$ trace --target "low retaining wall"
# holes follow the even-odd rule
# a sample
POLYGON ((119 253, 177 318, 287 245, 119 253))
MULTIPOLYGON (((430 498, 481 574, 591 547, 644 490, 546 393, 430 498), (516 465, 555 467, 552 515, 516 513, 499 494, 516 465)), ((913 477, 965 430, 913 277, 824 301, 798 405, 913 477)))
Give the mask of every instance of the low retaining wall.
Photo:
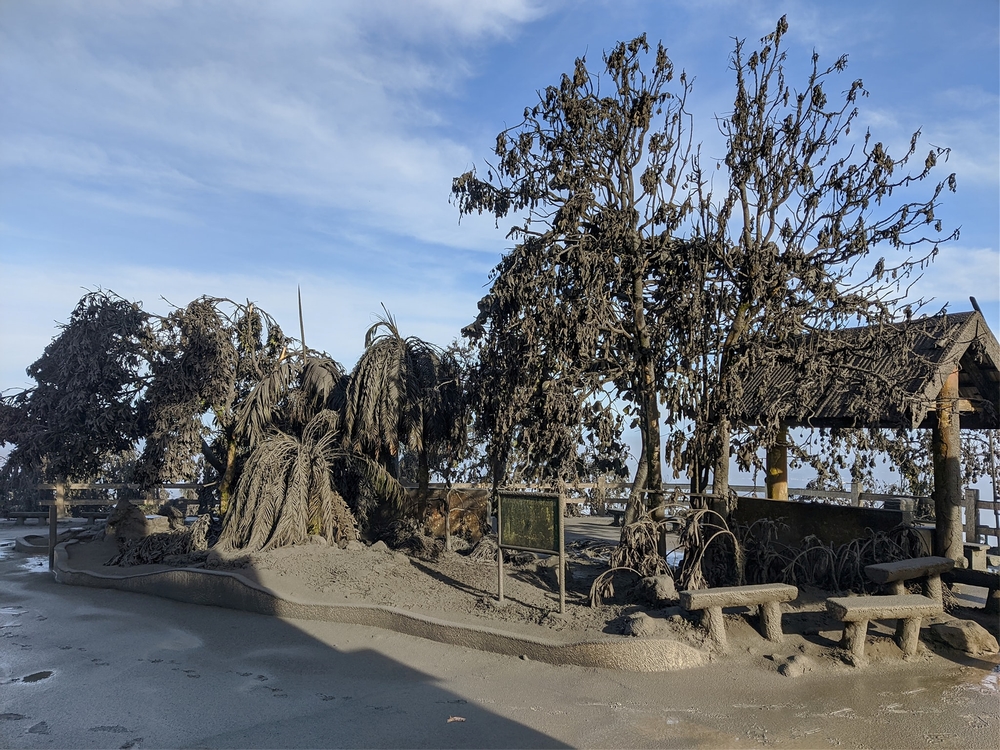
POLYGON ((56 546, 53 573, 59 583, 143 593, 192 604, 209 605, 288 618, 327 621, 376 627, 443 643, 511 656, 525 656, 536 661, 638 672, 663 672, 699 666, 707 661, 705 653, 677 641, 625 637, 581 642, 557 642, 510 633, 485 626, 461 624, 384 606, 359 604, 321 604, 295 600, 249 581, 234 572, 197 569, 169 569, 142 574, 108 573, 73 567, 68 549, 74 541, 56 546))
POLYGON ((913 513, 909 511, 891 510, 791 501, 780 501, 741 496, 733 516, 737 524, 748 526, 760 518, 779 520, 789 528, 779 529, 778 542, 796 547, 808 536, 814 536, 826 543, 840 545, 869 536, 868 530, 886 532, 903 523, 912 521, 913 513))

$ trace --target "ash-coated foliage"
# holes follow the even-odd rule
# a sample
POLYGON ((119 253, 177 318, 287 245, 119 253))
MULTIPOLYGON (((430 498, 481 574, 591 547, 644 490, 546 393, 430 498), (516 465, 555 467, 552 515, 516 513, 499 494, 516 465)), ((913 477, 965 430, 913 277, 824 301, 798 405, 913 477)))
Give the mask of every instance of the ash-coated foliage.
POLYGON ((151 379, 145 401, 145 445, 136 478, 145 486, 176 478, 194 478, 192 457, 202 452, 218 479, 218 495, 225 509, 242 460, 256 441, 260 441, 268 413, 261 417, 285 392, 279 388, 262 389, 262 382, 271 382, 282 370, 291 342, 271 316, 249 301, 242 304, 219 298, 201 297, 161 318, 156 334, 158 342, 150 362, 151 379))
POLYGON ((621 432, 621 419, 611 407, 614 397, 627 403, 643 438, 642 466, 648 487, 659 488, 660 477, 659 351, 665 346, 656 316, 651 311, 654 290, 678 270, 671 264, 675 234, 691 209, 686 181, 690 152, 685 133, 688 82, 683 72, 675 82, 675 70, 662 45, 657 48, 650 71, 642 70, 649 47, 644 36, 618 45, 604 57, 604 76, 593 74, 582 57, 572 73, 540 93, 538 103, 525 109, 522 123, 500 133, 484 178, 475 169, 453 180, 453 195, 461 213, 524 214, 524 221, 509 231, 517 243, 494 270, 491 292, 479 303, 480 315, 464 333, 478 343, 478 370, 475 375, 478 420, 491 437, 490 452, 495 476, 505 474, 510 447, 516 445, 530 461, 552 475, 565 477, 584 434, 611 447, 621 432))
POLYGON ((382 463, 393 476, 398 476, 398 464, 401 448, 405 447, 418 456, 418 476, 420 485, 425 489, 429 480, 429 452, 442 447, 449 452, 457 452, 464 437, 464 408, 459 366, 452 355, 416 337, 403 337, 391 315, 386 312, 366 333, 365 350, 349 377, 343 405, 343 430, 354 449, 382 463))
POLYGON ((358 538, 358 526, 354 513, 337 488, 335 477, 350 471, 358 472, 384 496, 401 502, 399 484, 376 462, 344 448, 335 411, 322 410, 309 421, 299 435, 274 430, 259 443, 250 455, 242 472, 219 541, 221 548, 252 552, 305 542, 310 535, 317 535, 342 546, 358 538))
POLYGON ((42 356, 26 369, 36 386, 4 397, 0 403, 0 444, 13 445, 3 468, 4 480, 16 480, 18 476, 31 476, 36 481, 58 481, 70 478, 85 478, 97 474, 109 459, 123 452, 131 451, 142 434, 138 406, 146 380, 146 363, 152 344, 147 315, 137 303, 130 302, 109 291, 100 290, 84 294, 58 336, 47 346, 42 356))
MULTIPOLYGON (((743 41, 738 41, 731 59, 737 87, 732 110, 718 121, 728 147, 721 166, 727 178, 723 189, 713 193, 711 177, 696 159, 698 217, 689 246, 697 251, 686 259, 697 284, 661 290, 663 301, 682 313, 670 317, 681 324, 674 333, 676 365, 692 375, 676 396, 696 425, 695 435, 673 459, 694 472, 698 490, 706 487, 711 469, 716 494, 727 494, 730 429, 740 412, 745 381, 762 368, 791 364, 800 370, 799 399, 810 402, 809 386, 825 381, 817 363, 837 362, 836 347, 844 345, 834 332, 855 324, 869 327, 852 341, 848 357, 868 348, 890 358, 906 357, 913 347, 903 331, 891 325, 904 305, 910 279, 937 253, 937 243, 956 237, 958 232, 946 235, 936 214, 943 191, 956 189, 953 173, 914 200, 912 188, 926 179, 949 152, 933 145, 919 162, 917 131, 902 155, 895 158, 869 131, 852 137, 860 99, 868 95, 861 80, 838 82, 847 67, 846 55, 826 68, 814 52, 808 73, 798 88, 787 80, 782 42, 789 27, 784 17, 748 56, 743 41)), ((899 382, 879 382, 876 370, 858 374, 859 403, 866 404, 872 419, 890 403, 903 399, 899 382)), ((784 415, 779 409, 794 408, 795 399, 775 399, 762 418, 769 428, 762 441, 772 440, 784 415)), ((759 435, 740 454, 746 464, 759 435)), ((919 300, 906 310, 907 316, 924 304, 919 300)))
MULTIPOLYGON (((919 131, 896 158, 870 133, 854 133, 860 99, 867 95, 860 80, 838 83, 848 64, 844 56, 825 68, 816 54, 798 85, 786 78, 783 40, 789 28, 784 17, 749 55, 744 41, 737 41, 731 60, 735 86, 733 108, 716 119, 727 146, 720 162, 708 164, 691 144, 695 133, 684 106, 691 89, 683 73, 678 79, 662 45, 648 66, 645 36, 617 46, 604 57, 604 76, 593 75, 582 58, 557 86, 547 87, 517 126, 500 132, 485 178, 475 170, 454 179, 453 194, 460 211, 526 216, 510 233, 516 244, 494 270, 492 287, 467 335, 478 344, 477 409, 490 434, 494 464, 501 469, 509 444, 529 444, 536 456, 566 456, 575 451, 584 409, 616 401, 634 415, 643 443, 634 485, 655 492, 660 486, 660 444, 676 474, 689 476, 694 490, 728 497, 728 465, 733 450, 745 465, 753 460, 757 445, 775 440, 790 403, 777 401, 754 419, 764 425, 748 434, 743 400, 746 380, 761 369, 781 364, 799 368, 803 403, 818 378, 815 352, 839 346, 831 332, 862 323, 870 328, 851 344, 905 357, 906 337, 889 324, 899 315, 912 278, 948 238, 936 214, 943 191, 956 189, 953 174, 914 199, 914 190, 949 154, 932 146, 921 161, 917 154, 919 131), (661 418, 670 426, 664 441, 660 433, 661 418)), ((858 374, 873 414, 899 394, 897 385, 858 374)))
MULTIPOLYGON (((85 295, 63 330, 29 371, 39 384, 35 388, 4 398, 0 412, 3 441, 15 445, 4 467, 4 490, 29 490, 41 480, 91 480, 107 476, 151 488, 164 481, 203 479, 204 463, 225 520, 223 542, 231 548, 255 550, 297 542, 314 533, 341 544, 356 538, 378 506, 402 507, 403 489, 389 471, 402 439, 414 451, 455 452, 464 435, 460 373, 454 358, 417 339, 401 339, 391 317, 375 326, 368 336, 368 358, 358 367, 352 384, 339 363, 288 338, 274 320, 254 304, 203 296, 159 319, 111 293, 99 292, 85 295), (346 415, 354 432, 342 429, 346 415)), ((427 483, 426 458, 421 461, 423 483, 427 483)))

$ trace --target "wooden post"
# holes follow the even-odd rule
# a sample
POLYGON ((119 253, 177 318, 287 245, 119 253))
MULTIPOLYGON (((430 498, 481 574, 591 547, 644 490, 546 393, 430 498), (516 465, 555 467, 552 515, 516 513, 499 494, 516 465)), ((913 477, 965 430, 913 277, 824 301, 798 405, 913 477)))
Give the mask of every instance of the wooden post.
POLYGON ((558 539, 559 591, 559 611, 560 615, 565 614, 566 565, 565 544, 565 512, 566 502, 565 487, 561 484, 559 495, 558 511, 555 519, 557 530, 558 539))
POLYGON ((49 543, 48 547, 49 565, 49 571, 53 570, 54 566, 54 550, 57 538, 57 521, 58 517, 65 514, 65 487, 64 483, 60 482, 56 484, 54 491, 54 502, 49 507, 49 543))
POLYGON ((774 500, 788 500, 787 440, 787 427, 782 427, 777 440, 773 446, 768 447, 766 454, 766 498, 774 500))
POLYGON ((961 509, 963 504, 959 409, 959 376, 957 368, 947 379, 937 399, 937 422, 933 430, 933 442, 934 498, 936 526, 935 537, 935 554, 955 560, 956 567, 964 567, 964 555, 962 539, 961 509))
POLYGON ((978 543, 977 527, 978 521, 979 489, 965 489, 964 493, 965 505, 965 520, 964 525, 965 541, 969 543, 978 543))
POLYGON ((863 490, 861 482, 857 481, 853 481, 851 485, 851 502, 853 507, 861 507, 861 494, 863 490))

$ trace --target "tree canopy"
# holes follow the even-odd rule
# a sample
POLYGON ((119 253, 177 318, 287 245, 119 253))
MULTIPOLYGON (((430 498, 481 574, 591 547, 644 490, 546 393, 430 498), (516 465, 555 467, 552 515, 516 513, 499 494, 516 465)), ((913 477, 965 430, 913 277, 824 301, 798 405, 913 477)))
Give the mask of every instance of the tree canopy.
POLYGON ((573 72, 539 94, 539 102, 525 109, 522 123, 500 133, 484 178, 475 169, 453 180, 453 195, 462 214, 487 211, 499 218, 524 211, 524 221, 510 230, 517 243, 494 270, 491 292, 480 303, 480 315, 465 333, 478 343, 478 412, 490 435, 495 472, 502 473, 510 445, 519 443, 534 460, 558 474, 572 461, 585 434, 610 446, 621 429, 613 401, 625 401, 644 443, 634 490, 659 489, 661 476, 660 397, 662 382, 659 354, 666 346, 653 292, 680 270, 673 265, 675 235, 692 209, 686 180, 690 156, 684 105, 690 84, 682 72, 678 78, 662 44, 657 48, 651 72, 644 72, 641 63, 649 48, 644 36, 618 45, 604 57, 605 80, 589 71, 584 58, 578 59, 573 72))
POLYGON ((201 297, 159 319, 154 334, 157 340, 150 356, 150 379, 144 400, 145 444, 137 471, 137 480, 147 486, 168 478, 190 477, 193 468, 191 457, 202 452, 216 475, 223 512, 227 507, 240 462, 262 435, 265 419, 254 420, 247 412, 268 412, 285 393, 281 388, 264 389, 260 383, 272 384, 275 377, 289 378, 289 349, 293 344, 270 315, 249 301, 242 304, 219 298, 201 297))
MULTIPOLYGON (((712 479, 716 495, 727 496, 731 430, 740 425, 743 383, 755 369, 781 362, 799 366, 808 385, 809 349, 801 345, 803 336, 839 329, 853 322, 873 323, 871 344, 883 346, 908 290, 904 281, 935 254, 938 242, 947 239, 936 213, 943 190, 956 188, 952 174, 915 201, 911 188, 929 177, 948 150, 932 146, 914 172, 906 169, 917 154, 919 131, 899 158, 869 133, 851 137, 859 99, 867 95, 860 80, 849 82, 839 100, 828 92, 847 67, 846 56, 823 68, 817 54, 798 89, 786 79, 783 40, 789 27, 784 17, 749 55, 739 39, 730 60, 735 79, 734 108, 716 119, 727 149, 719 163, 706 164, 693 144, 694 130, 684 107, 691 88, 683 72, 678 78, 662 44, 651 57, 644 35, 603 55, 603 76, 591 73, 584 58, 525 110, 522 123, 499 133, 485 176, 475 169, 453 180, 453 195, 461 213, 524 214, 508 235, 516 242, 493 271, 493 284, 467 334, 477 345, 480 364, 478 406, 490 428, 496 462, 515 438, 532 443, 543 456, 569 456, 576 449, 588 408, 610 418, 615 402, 634 414, 643 441, 634 486, 654 493, 660 486, 661 419, 670 426, 666 442, 670 464, 702 493, 712 479)), ((740 445, 742 459, 750 459, 757 442, 776 439, 782 414, 773 413, 765 420, 769 429, 740 445)), ((809 339, 815 347, 825 345, 821 334, 809 339)))
MULTIPOLYGON (((731 425, 740 418, 744 384, 758 369, 791 364, 799 369, 802 401, 810 401, 809 386, 822 380, 813 369, 823 359, 815 354, 843 345, 834 332, 850 325, 865 324, 868 332, 852 344, 904 358, 912 350, 901 331, 890 325, 907 302, 908 280, 937 254, 937 243, 957 237, 957 231, 946 235, 936 213, 943 191, 956 189, 953 173, 916 198, 910 188, 927 179, 949 151, 932 145, 920 161, 918 154, 919 130, 897 158, 868 131, 851 138, 860 99, 868 95, 860 79, 837 84, 847 67, 846 55, 825 67, 814 52, 807 74, 797 88, 786 77, 783 41, 789 27, 784 17, 748 56, 743 41, 737 41, 731 59, 736 88, 732 111, 717 120, 727 148, 721 165, 727 178, 717 193, 698 159, 692 176, 698 183, 697 219, 691 233, 694 254, 685 258, 697 283, 670 289, 663 297, 674 309, 675 366, 688 372, 685 414, 696 423, 694 438, 676 458, 693 472, 697 490, 706 487, 711 469, 715 495, 727 495, 731 425)), ((874 415, 899 394, 901 383, 881 383, 872 391, 872 372, 858 379, 858 387, 869 389, 868 407, 874 415)), ((775 404, 764 420, 770 431, 743 444, 742 459, 747 464, 757 443, 779 440, 782 416, 775 404)), ((923 304, 917 299, 904 312, 909 315, 923 304)))
POLYGON ((151 346, 147 315, 140 306, 106 290, 85 293, 56 338, 47 346, 42 356, 26 369, 36 386, 4 397, 0 403, 0 443, 13 445, 2 472, 7 478, 22 470, 47 482, 95 475, 112 456, 131 450, 142 434, 138 408, 145 383, 146 365, 151 346))

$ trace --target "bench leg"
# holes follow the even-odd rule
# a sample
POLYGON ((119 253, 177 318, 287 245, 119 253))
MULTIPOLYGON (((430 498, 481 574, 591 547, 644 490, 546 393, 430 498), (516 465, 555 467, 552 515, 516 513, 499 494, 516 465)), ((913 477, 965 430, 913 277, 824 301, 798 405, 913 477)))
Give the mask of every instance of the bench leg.
POLYGON ((919 639, 919 635, 922 617, 913 617, 902 620, 902 630, 899 639, 898 644, 906 657, 916 656, 919 639))
POLYGON ((896 619, 895 633, 894 633, 896 641, 902 649, 902 645, 905 641, 906 633, 905 626, 908 621, 904 619, 896 619))
POLYGON ((720 650, 725 651, 728 646, 723 615, 721 607, 709 607, 704 610, 702 616, 702 625, 707 628, 711 640, 720 650))
POLYGON ((903 595, 907 593, 904 581, 894 581, 889 584, 889 589, 890 595, 903 595))
POLYGON ((845 626, 841 645, 857 660, 864 659, 865 644, 868 626, 868 620, 859 620, 857 621, 845 623, 845 626))
POLYGON ((992 614, 1000 614, 1000 589, 992 588, 988 590, 985 607, 985 612, 992 614))
POLYGON ((783 632, 781 622, 781 610, 780 603, 776 602, 766 602, 760 605, 760 620, 762 635, 768 640, 774 642, 781 642, 783 639, 783 632))
POLYGON ((940 575, 931 575, 926 578, 925 586, 924 587, 926 596, 940 604, 943 604, 943 598, 942 583, 940 575))

